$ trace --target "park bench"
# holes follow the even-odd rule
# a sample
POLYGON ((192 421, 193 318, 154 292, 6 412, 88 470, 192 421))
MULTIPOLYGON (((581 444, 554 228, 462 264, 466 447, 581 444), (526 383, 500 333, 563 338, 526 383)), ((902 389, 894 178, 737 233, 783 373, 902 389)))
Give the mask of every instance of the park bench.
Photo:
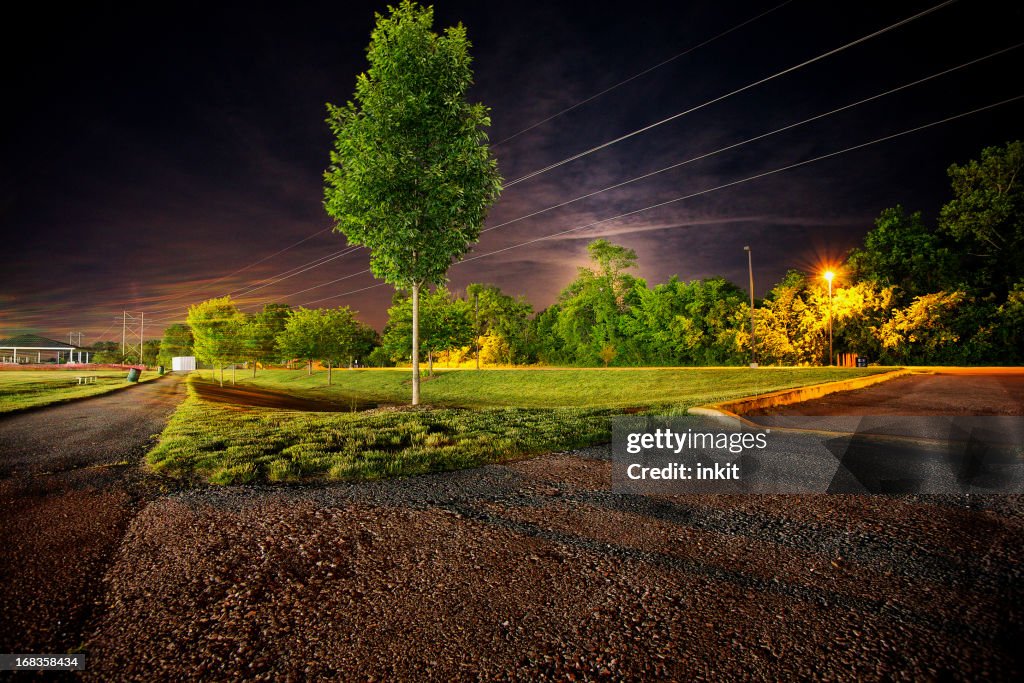
POLYGON ((85 384, 96 383, 96 376, 76 376, 77 384, 80 385, 85 384))

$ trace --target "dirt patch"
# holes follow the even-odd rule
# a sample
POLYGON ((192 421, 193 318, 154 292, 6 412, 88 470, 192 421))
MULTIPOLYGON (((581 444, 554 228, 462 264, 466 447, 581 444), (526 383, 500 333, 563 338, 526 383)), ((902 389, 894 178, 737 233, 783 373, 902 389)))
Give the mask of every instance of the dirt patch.
POLYGON ((298 397, 287 394, 234 385, 226 385, 222 387, 218 384, 205 381, 195 381, 191 384, 202 399, 213 402, 238 406, 256 407, 319 412, 353 412, 377 408, 379 404, 353 400, 349 401, 331 401, 298 397))

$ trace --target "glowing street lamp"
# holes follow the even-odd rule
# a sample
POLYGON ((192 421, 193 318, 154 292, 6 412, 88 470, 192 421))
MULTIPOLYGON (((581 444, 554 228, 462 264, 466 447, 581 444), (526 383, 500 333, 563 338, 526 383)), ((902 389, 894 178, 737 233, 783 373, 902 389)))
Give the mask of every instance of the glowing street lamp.
POLYGON ((831 270, 826 270, 823 276, 828 283, 829 299, 829 319, 828 323, 829 337, 829 354, 830 366, 834 365, 833 352, 833 334, 832 327, 833 311, 832 288, 832 282, 834 278, 834 272, 831 270))

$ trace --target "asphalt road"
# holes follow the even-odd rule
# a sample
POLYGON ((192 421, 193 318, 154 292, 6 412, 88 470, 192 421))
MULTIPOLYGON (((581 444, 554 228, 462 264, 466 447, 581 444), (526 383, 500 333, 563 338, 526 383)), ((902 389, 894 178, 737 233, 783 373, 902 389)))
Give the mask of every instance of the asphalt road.
POLYGON ((970 415, 975 416, 1024 415, 1024 368, 949 368, 930 373, 910 375, 860 389, 832 394, 816 399, 779 407, 751 411, 745 416, 772 415, 970 415))
POLYGON ((180 377, 168 377, 93 398, 0 417, 0 528, 3 532, 0 561, 0 653, 62 653, 82 644, 82 631, 101 592, 101 580, 132 518, 162 487, 162 481, 146 474, 137 466, 175 407, 186 396, 180 377))

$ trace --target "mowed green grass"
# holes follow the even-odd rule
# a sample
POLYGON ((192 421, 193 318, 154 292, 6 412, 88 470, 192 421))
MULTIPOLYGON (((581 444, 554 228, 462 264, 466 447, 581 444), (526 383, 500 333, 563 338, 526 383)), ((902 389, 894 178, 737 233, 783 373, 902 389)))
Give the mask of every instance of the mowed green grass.
MULTIPOLYGON (((88 371, 66 370, 39 371, 27 370, 0 371, 0 413, 8 412, 52 404, 107 393, 127 385, 127 370, 110 370, 88 371), (96 376, 96 384, 78 384, 76 377, 96 376)), ((159 376, 155 371, 147 371, 142 373, 140 381, 149 381, 159 376)))
MULTIPOLYGON (((211 380, 211 372, 198 373, 189 378, 189 396, 173 416, 147 461, 155 470, 175 476, 221 484, 240 484, 263 481, 361 480, 470 467, 610 441, 611 417, 630 407, 658 413, 680 413, 694 405, 797 386, 871 374, 880 369, 667 369, 611 370, 542 369, 441 372, 423 386, 423 402, 431 407, 395 407, 355 413, 302 412, 214 403, 199 398, 191 382, 211 380)), ((239 377, 239 384, 303 396, 335 400, 406 404, 409 399, 409 370, 381 370, 335 371, 334 386, 326 387, 326 372, 307 376, 305 370, 260 372, 256 379, 239 377)))
POLYGON ((238 407, 199 399, 192 385, 194 377, 189 379, 189 395, 172 417, 157 446, 148 454, 148 464, 161 473, 219 484, 242 484, 261 481, 290 482, 306 480, 365 480, 471 467, 553 450, 564 450, 609 440, 611 410, 571 408, 551 409, 521 408, 464 409, 387 408, 355 413, 326 413, 238 407))
MULTIPOLYGON (((668 406, 686 407, 794 387, 862 376, 888 370, 884 368, 762 368, 754 370, 747 368, 528 369, 515 370, 436 370, 436 376, 421 384, 421 400, 424 405, 452 407, 516 407, 549 408, 561 407, 614 408, 668 406)), ((255 378, 239 376, 238 384, 302 396, 344 402, 353 400, 379 403, 406 404, 411 398, 410 369, 386 369, 334 370, 332 386, 327 386, 327 371, 317 371, 311 376, 302 370, 261 370, 255 378)))

